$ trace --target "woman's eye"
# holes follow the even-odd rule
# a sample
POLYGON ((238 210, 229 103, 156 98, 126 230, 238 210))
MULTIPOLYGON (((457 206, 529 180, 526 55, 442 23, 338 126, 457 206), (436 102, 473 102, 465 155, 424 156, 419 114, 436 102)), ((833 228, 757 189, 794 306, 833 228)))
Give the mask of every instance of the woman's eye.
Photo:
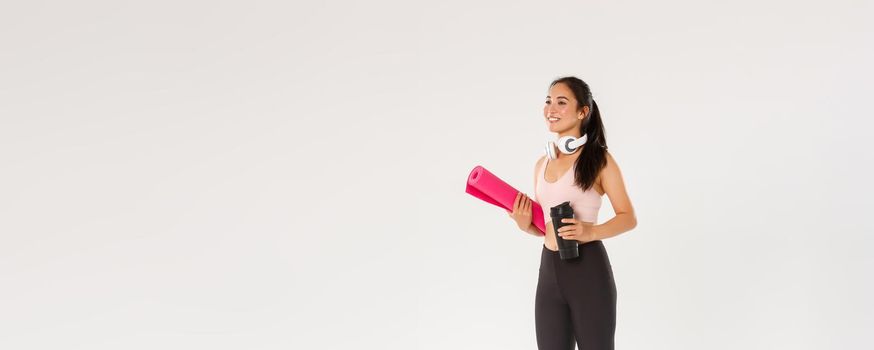
POLYGON ((546 104, 550 104, 550 101, 545 101, 546 104))
POLYGON ((564 102, 559 102, 560 105, 564 105, 566 103, 564 102))

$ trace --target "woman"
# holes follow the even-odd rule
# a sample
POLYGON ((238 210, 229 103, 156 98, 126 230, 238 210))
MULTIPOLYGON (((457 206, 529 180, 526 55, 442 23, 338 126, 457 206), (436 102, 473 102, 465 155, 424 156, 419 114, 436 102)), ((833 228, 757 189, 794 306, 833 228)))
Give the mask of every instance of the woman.
MULTIPOLYGON (((613 349, 616 320, 616 289, 611 265, 602 240, 633 229, 636 225, 636 218, 617 163, 607 150, 604 129, 598 107, 587 84, 578 78, 570 76, 557 79, 551 83, 543 111, 544 117, 550 131, 562 136, 586 137, 585 143, 571 154, 556 152, 556 160, 543 156, 537 161, 534 171, 536 200, 542 207, 546 224, 535 302, 536 337, 539 350, 573 349, 575 340, 579 349, 613 349), (560 259, 549 208, 569 200, 575 214, 573 219, 563 219, 568 225, 558 228, 558 235, 567 240, 579 241, 579 257, 566 260, 560 259), (603 194, 608 195, 616 215, 608 221, 595 226, 603 194)), ((538 237, 542 233, 532 224, 531 198, 520 192, 517 196, 511 216, 522 230, 538 237)))

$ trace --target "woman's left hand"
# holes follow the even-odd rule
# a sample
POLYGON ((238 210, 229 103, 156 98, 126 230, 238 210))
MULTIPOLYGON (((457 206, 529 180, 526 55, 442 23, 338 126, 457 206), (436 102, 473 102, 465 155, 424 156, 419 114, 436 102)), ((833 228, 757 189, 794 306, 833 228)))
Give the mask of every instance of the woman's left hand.
POLYGON ((585 243, 596 240, 593 228, 594 223, 582 221, 572 218, 564 218, 561 223, 570 223, 557 229, 558 235, 567 240, 576 240, 582 243, 585 243))

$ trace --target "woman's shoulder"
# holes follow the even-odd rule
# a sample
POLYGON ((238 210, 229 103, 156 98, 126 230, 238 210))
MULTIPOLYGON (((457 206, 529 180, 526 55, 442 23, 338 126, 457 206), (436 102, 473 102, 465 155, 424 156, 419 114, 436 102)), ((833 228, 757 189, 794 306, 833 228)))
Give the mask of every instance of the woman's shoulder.
POLYGON ((613 168, 618 168, 616 161, 611 152, 605 150, 605 159, 604 168, 610 167, 613 168))
POLYGON ((600 184, 603 177, 611 177, 620 176, 621 171, 614 157, 610 152, 605 150, 605 159, 603 167, 601 168, 597 177, 597 182, 600 184))
POLYGON ((534 168, 534 184, 536 189, 536 187, 538 183, 538 180, 539 176, 538 175, 543 162, 546 157, 547 156, 541 156, 537 161, 534 168))
POLYGON ((602 179, 606 173, 612 172, 616 165, 615 160, 612 155, 609 151, 605 149, 604 152, 604 162, 602 166, 599 170, 595 180, 596 184, 603 188, 602 179))

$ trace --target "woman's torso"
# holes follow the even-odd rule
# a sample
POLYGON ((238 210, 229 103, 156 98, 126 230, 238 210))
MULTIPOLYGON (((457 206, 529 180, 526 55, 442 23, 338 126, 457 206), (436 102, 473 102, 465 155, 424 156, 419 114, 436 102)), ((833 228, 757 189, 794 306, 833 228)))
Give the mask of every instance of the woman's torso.
POLYGON ((569 157, 562 160, 551 160, 544 156, 539 167, 535 184, 535 200, 541 205, 546 225, 546 233, 544 237, 544 244, 549 250, 558 251, 557 244, 552 221, 549 214, 550 208, 569 200, 576 219, 586 222, 597 223, 597 217, 602 201, 603 190, 597 180, 591 188, 584 191, 574 183, 574 164, 576 157, 569 157))

